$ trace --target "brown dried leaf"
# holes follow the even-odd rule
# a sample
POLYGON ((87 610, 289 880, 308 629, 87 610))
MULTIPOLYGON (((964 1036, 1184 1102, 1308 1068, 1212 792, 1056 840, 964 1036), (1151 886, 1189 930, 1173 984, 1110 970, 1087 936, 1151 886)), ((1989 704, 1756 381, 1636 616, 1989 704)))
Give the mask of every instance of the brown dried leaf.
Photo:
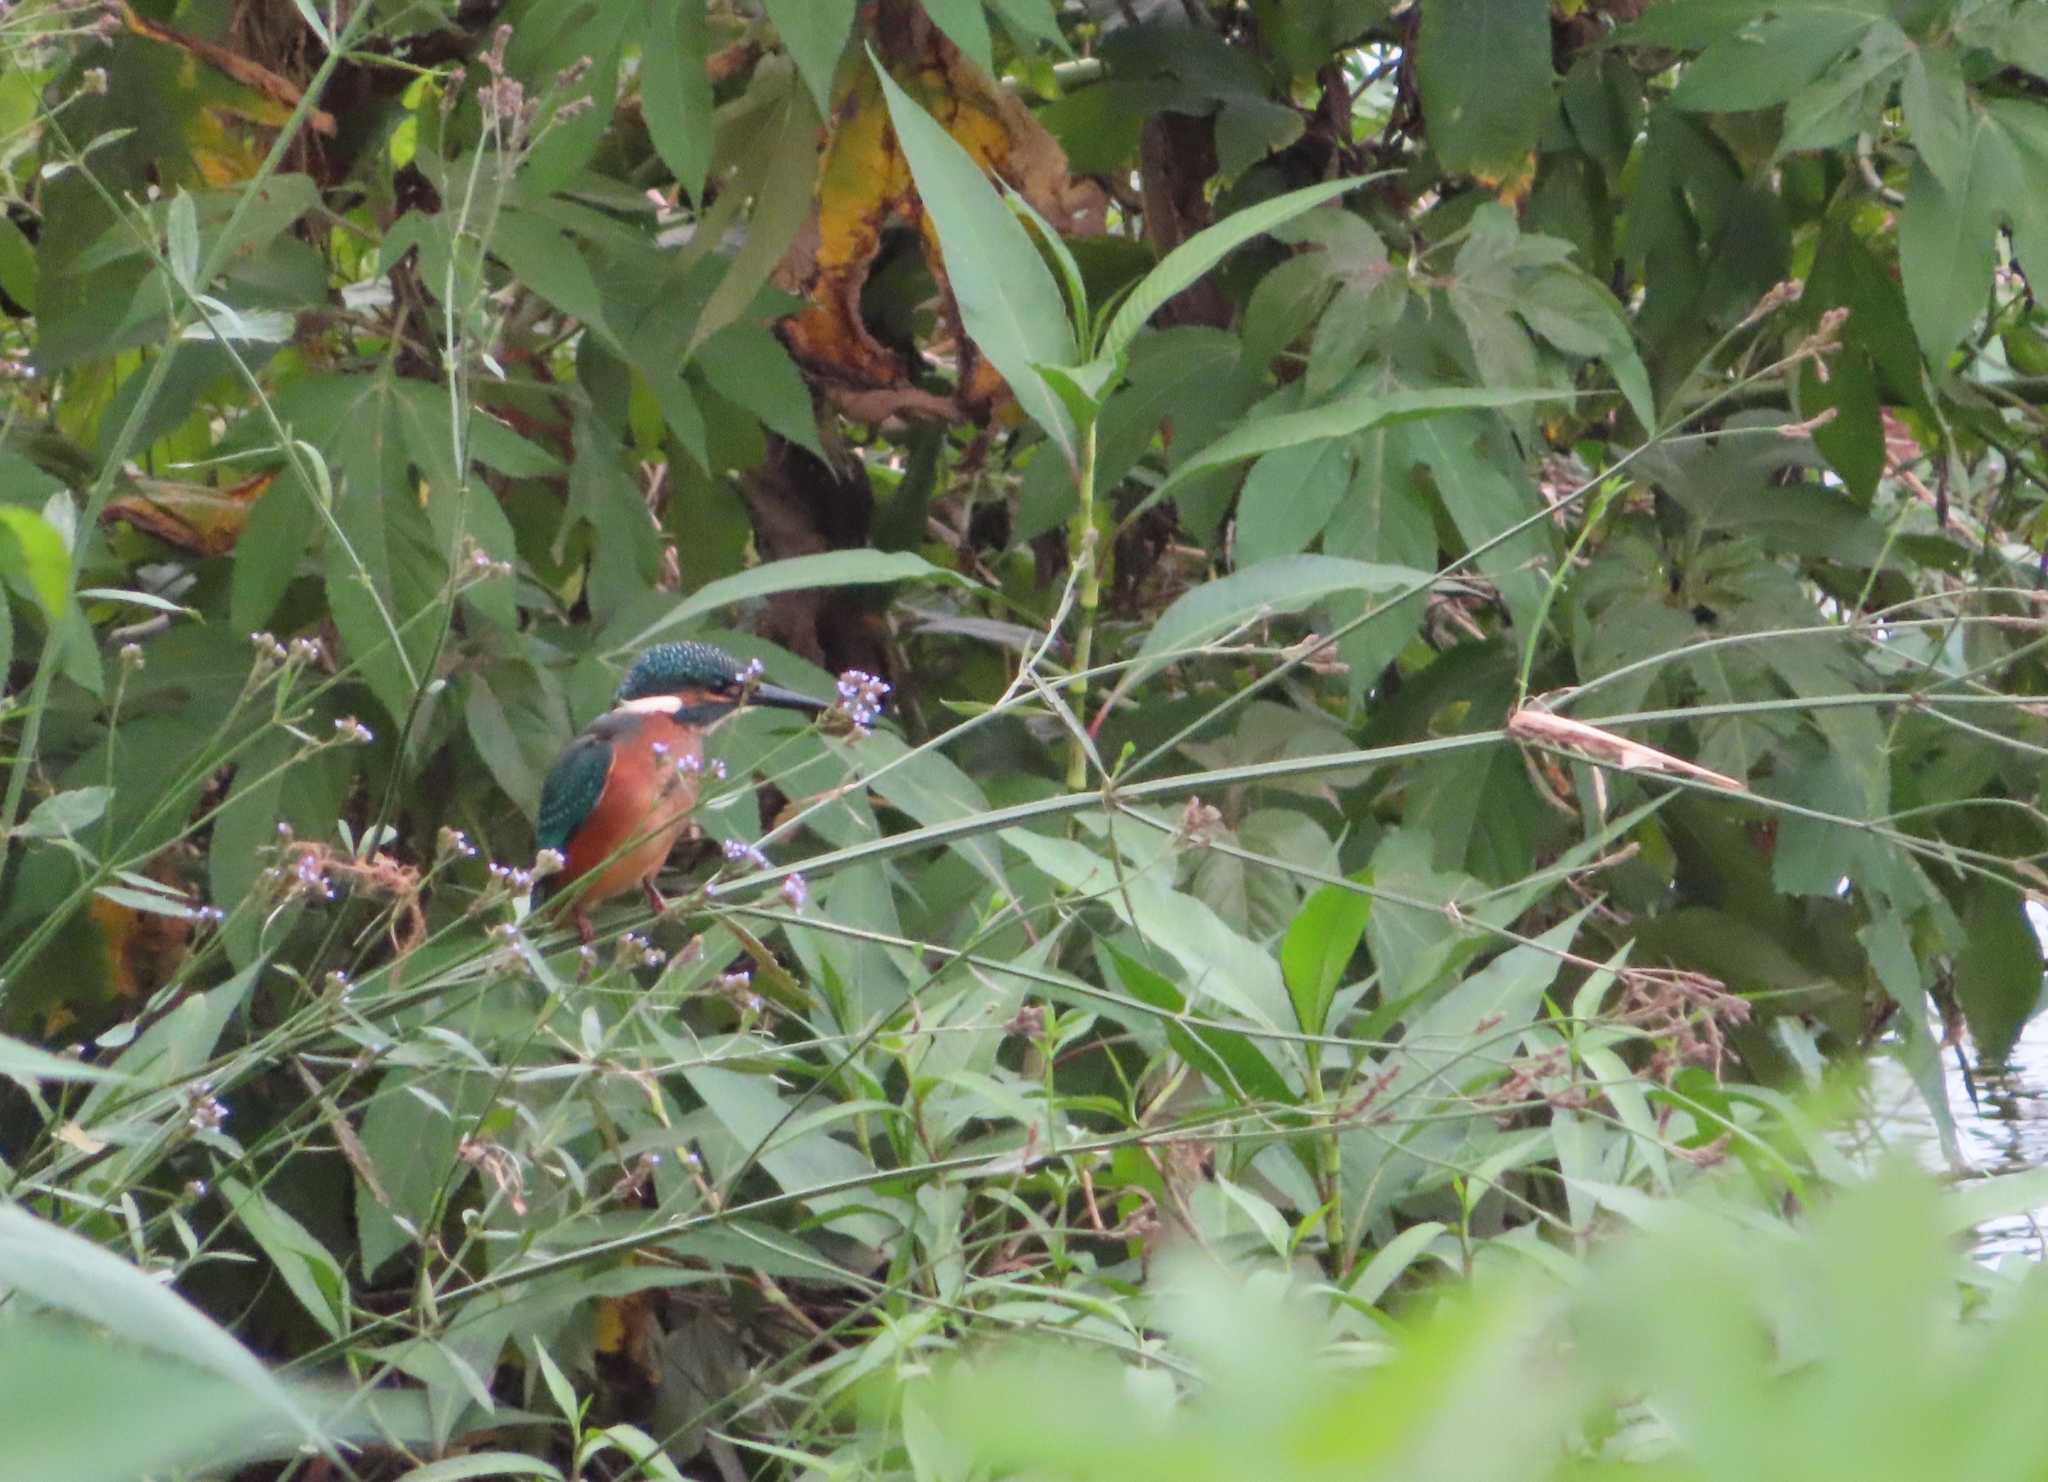
POLYGON ((1739 792, 1747 790, 1742 782, 1606 730, 1542 710, 1524 707, 1510 716, 1506 727, 1510 735, 1523 742, 1553 747, 1623 771, 1643 771, 1684 778, 1739 792))

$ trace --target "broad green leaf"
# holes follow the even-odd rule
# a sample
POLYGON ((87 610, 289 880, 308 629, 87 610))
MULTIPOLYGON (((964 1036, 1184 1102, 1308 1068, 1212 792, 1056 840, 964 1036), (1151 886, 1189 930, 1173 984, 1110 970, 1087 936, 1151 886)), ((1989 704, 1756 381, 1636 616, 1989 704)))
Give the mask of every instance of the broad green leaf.
MULTIPOLYGON (((1076 361, 1074 334, 1058 284, 1024 228, 969 154, 876 63, 876 67, 898 139, 943 248, 946 271, 966 332, 1008 384, 1021 407, 1074 463, 1078 449, 1071 416, 1034 367, 1041 364, 1066 366, 1076 361)), ((981 0, 964 0, 979 15, 981 0)))
POLYGON ((44 517, 12 504, 0 504, 0 573, 17 592, 36 603, 46 617, 54 617, 65 609, 70 577, 70 554, 63 536, 44 517))
POLYGON ((2020 893, 1989 881, 1973 881, 1962 911, 1966 942, 1955 962, 1954 984, 1979 1056, 1986 1064, 2003 1064, 2017 1042, 2021 1030, 2040 1008, 2043 992, 2043 950, 2020 893))
POLYGON ((1127 690, 1164 665, 1266 617, 1296 612, 1337 592, 1395 593, 1429 585, 1430 574, 1419 570, 1324 555, 1300 554, 1268 560, 1206 583, 1182 595, 1154 622, 1118 689, 1127 690))
POLYGON ((372 1278, 391 1256, 434 1235, 428 1224, 435 1211, 456 1198, 475 1170, 457 1155, 463 1138, 474 1135, 480 1118, 490 1104, 496 1076, 478 1072, 419 1072, 401 1069, 387 1072, 360 1125, 360 1141, 377 1187, 356 1178, 357 1254, 364 1277, 372 1278))
POLYGON ((160 1089, 179 1085, 215 1054, 228 1019, 243 1006, 261 968, 260 961, 238 971, 229 981, 207 991, 189 995, 122 1049, 113 1067, 125 1079, 121 1084, 95 1086, 76 1115, 80 1125, 90 1128, 98 1117, 113 1105, 118 1094, 124 1101, 134 1088, 160 1089))
POLYGON ((1553 270, 1521 278, 1516 295, 1515 310, 1533 332, 1568 354, 1605 359, 1632 411, 1645 429, 1656 428, 1654 405, 1648 376, 1631 337, 1628 323, 1612 295, 1585 275, 1563 270, 1553 270))
POLYGON ((1355 1300, 1369 1304, 1377 1303, 1386 1292, 1424 1253, 1429 1244, 1445 1231, 1446 1226, 1436 1221, 1424 1221, 1402 1231, 1377 1251, 1348 1284, 1348 1292, 1355 1300))
POLYGON ((601 335, 609 334, 603 311, 603 295, 583 250, 574 237, 540 214, 510 207, 493 218, 489 250, 510 269, 519 282, 601 335))
POLYGON ((245 518, 231 567, 228 622, 236 632, 265 631, 292 580, 297 576, 310 544, 321 535, 321 524, 308 491, 294 465, 280 469, 271 487, 256 499, 245 518))
MULTIPOLYGON (((743 243, 704 304, 683 353, 688 360, 704 341, 742 316, 764 288, 810 214, 817 155, 817 131, 822 113, 813 109, 809 93, 786 78, 780 80, 780 96, 741 157, 733 179, 723 189, 749 193, 753 202, 743 243)), ((756 87, 771 86, 777 81, 765 65, 757 76, 756 87)), ((817 0, 822 7, 837 0, 817 0)))
POLYGON ((1551 64, 1550 9, 1547 0, 1422 0, 1416 56, 1417 81, 1428 126, 1429 143, 1447 170, 1498 182, 1519 170, 1536 145, 1538 134, 1551 113, 1555 78, 1551 64))
POLYGON ((1383 393, 1367 389, 1350 392, 1314 408, 1243 420, 1195 453, 1140 502, 1126 521, 1200 474, 1280 448, 1364 431, 1384 424, 1427 418, 1446 412, 1479 408, 1502 408, 1561 400, 1566 394, 1552 388, 1480 388, 1444 387, 1383 393))
POLYGON ((101 1326, 112 1335, 142 1345, 228 1380, 271 1417, 287 1421, 309 1437, 315 1433, 310 1417, 248 1350, 168 1287, 90 1241, 11 1206, 0 1206, 0 1285, 33 1306, 58 1310, 101 1326))
POLYGON ((0 290, 31 314, 35 312, 37 276, 35 252, 18 226, 10 219, 0 215, 0 290))
POLYGON ((1834 64, 1822 77, 1796 94, 1787 105, 1779 145, 1780 158, 1800 152, 1832 148, 1850 141, 1860 130, 1875 127, 1888 99, 1894 77, 1905 70, 1909 56, 1917 54, 1910 40, 1896 24, 1882 18, 1863 35, 1855 51, 1834 64))
POLYGON ((99 819, 113 796, 113 788, 105 786, 91 786, 53 795, 39 802, 16 831, 18 835, 33 838, 72 837, 99 819))
POLYGON ((1996 230, 2017 171, 2002 135, 1988 128, 1978 130, 1967 168, 1952 189, 1943 185, 1923 163, 1915 161, 1898 227, 1900 267, 1908 312, 1925 358, 1939 365, 1985 311, 1997 249, 1996 230))
POLYGON ((785 591, 930 579, 974 586, 969 579, 941 568, 912 553, 851 549, 796 557, 768 563, 706 584, 673 610, 613 650, 614 654, 636 652, 666 633, 724 606, 785 591))
POLYGON ((1261 278, 1244 311, 1242 331, 1245 355, 1251 363, 1264 367, 1309 329, 1340 287, 1315 253, 1301 253, 1284 260, 1261 278))
POLYGON ((733 325, 706 341, 693 362, 713 390, 758 417, 765 427, 823 459, 827 456, 820 441, 812 395, 791 357, 776 336, 761 328, 733 325))
POLYGON ((117 1081, 124 1078, 118 1072, 87 1064, 69 1056, 55 1054, 11 1037, 0 1035, 0 1075, 27 1088, 40 1081, 73 1082, 117 1081))
POLYGON ((1508 530, 1523 524, 1543 508, 1540 495, 1518 466, 1500 452, 1505 440, 1494 436, 1482 418, 1452 417, 1420 421, 1410 431, 1410 448, 1431 469, 1442 505, 1469 548, 1488 547, 1476 562, 1507 602, 1518 629, 1526 630, 1538 620, 1545 583, 1544 567, 1554 558, 1546 525, 1531 524, 1509 539, 1499 540, 1508 530))
MULTIPOLYGON (((1206 1025, 1188 1024, 1171 1019, 1166 1022, 1167 1039, 1175 1051, 1204 1074, 1220 1091, 1239 1101, 1256 1101, 1278 1106, 1294 1105, 1300 1098, 1251 1037, 1206 1025)), ((1124 984, 1138 997, 1138 991, 1127 971, 1124 984)))
POLYGON ((1305 550, 1320 534, 1352 486, 1355 458, 1350 439, 1333 439, 1275 450, 1258 458, 1245 478, 1237 506, 1235 555, 1240 568, 1305 550))
POLYGON ((644 0, 648 8, 641 63, 643 101, 648 130, 657 152, 691 200, 701 202, 711 159, 712 135, 712 95, 706 63, 707 35, 705 0, 644 0))
MULTIPOLYGON (((1227 926, 1208 906, 1162 882, 1156 871, 1137 870, 1130 861, 1120 875, 1107 858, 1072 840, 1056 839, 1015 828, 1006 830, 1002 838, 1047 875, 1087 897, 1095 898, 1180 964, 1189 997, 1211 1000, 1258 1024, 1276 1028, 1291 1016, 1284 983, 1270 954, 1227 926)), ((1156 847, 1166 842, 1152 835, 1147 842, 1156 847)))
POLYGON ((787 1194, 806 1203, 830 1224, 862 1240, 886 1240, 891 1227, 881 1216, 860 1207, 871 1197, 862 1191, 841 1186, 874 1175, 874 1166, 856 1148, 832 1136, 829 1128, 789 1116, 789 1107, 769 1077, 702 1065, 682 1067, 681 1074, 705 1104, 708 1123, 731 1140, 728 1157, 713 1162, 729 1162, 733 1155, 750 1157, 769 1173, 787 1194))
POLYGON ((1332 885, 1321 888, 1311 895, 1287 930, 1281 949, 1282 969, 1301 1029, 1310 1035, 1324 1032, 1330 1002, 1361 940, 1373 905, 1370 895, 1332 885))
MULTIPOLYGON (((259 1394, 182 1354, 134 1348, 68 1322, 31 1317, 12 1310, 0 1318, 0 1392, 5 1395, 8 1424, 6 1466, 10 1475, 39 1482, 132 1482, 141 1477, 225 1475, 248 1463, 269 1462, 271 1472, 295 1464, 307 1439, 305 1431, 281 1413, 274 1394, 259 1394)), ((307 1411, 325 1408, 334 1397, 303 1389, 291 1392, 307 1411)), ((357 1417, 351 1422, 365 1442, 379 1440, 357 1417)))
MULTIPOLYGON (((851 33, 856 6, 855 0, 765 0, 765 9, 812 98, 821 118, 831 113, 834 78, 851 33)), ((758 214, 749 232, 758 227, 758 214)))
POLYGON ((347 1280, 338 1262, 300 1222, 257 1189, 232 1178, 222 1178, 220 1187, 231 1209, 300 1304, 332 1339, 341 1337, 347 1320, 347 1280))
POLYGON ((987 21, 983 0, 933 0, 925 8, 928 16, 965 56, 986 74, 994 71, 992 37, 987 21))
POLYGON ((1235 213, 1201 231, 1179 245, 1150 270, 1122 303, 1102 336, 1096 355, 1112 360, 1120 357, 1144 326, 1165 303, 1203 277, 1238 246, 1347 191, 1361 187, 1377 177, 1368 176, 1329 181, 1294 191, 1235 213))
POLYGON ((1846 8, 1815 7, 1791 9, 1718 40, 1682 71, 1671 102, 1680 109, 1727 112, 1760 109, 1786 102, 1825 71, 1834 60, 1857 43, 1878 17, 1846 8))

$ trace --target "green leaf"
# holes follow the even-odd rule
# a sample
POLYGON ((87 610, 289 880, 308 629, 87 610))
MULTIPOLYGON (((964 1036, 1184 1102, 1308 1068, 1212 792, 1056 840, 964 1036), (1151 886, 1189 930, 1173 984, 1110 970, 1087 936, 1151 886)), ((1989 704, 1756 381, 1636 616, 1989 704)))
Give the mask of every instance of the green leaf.
POLYGON ((1952 187, 1944 186, 1923 161, 1915 161, 1898 227, 1900 270, 1909 315, 1924 356, 1938 365, 1985 310, 1997 251, 1996 232, 2011 192, 2017 188, 2019 168, 2004 132, 1988 127, 1977 128, 1967 168, 1952 187))
POLYGON ((1549 0, 1422 0, 1415 69, 1431 146, 1447 170, 1496 182, 1518 170, 1536 146, 1538 135, 1553 109, 1549 0))
POLYGON ((1955 990, 1980 1058, 1989 1065, 2006 1062, 2023 1028, 2038 1010, 2042 999, 2044 962, 2041 943, 2029 920, 2021 893, 1993 882, 1974 880, 1961 912, 1966 941, 1954 964, 1955 990))
MULTIPOLYGON (((856 8, 855 0, 765 0, 765 9, 811 95, 820 118, 831 114, 834 77, 849 40, 856 8)), ((757 217, 749 233, 759 226, 757 217)))
POLYGON ((331 1338, 340 1338, 345 1330, 347 1314, 347 1282, 339 1263, 303 1225, 260 1191, 233 1178, 223 1177, 219 1186, 229 1206, 298 1301, 331 1338))
POLYGON ((1168 1040, 1172 1048, 1221 1090, 1239 1098, 1250 1098, 1285 1105, 1299 1100, 1277 1069, 1249 1037, 1209 1026, 1189 1024, 1177 1018, 1186 1012, 1186 1000, 1178 988, 1163 975, 1107 943, 1103 951, 1115 967, 1120 981, 1131 996, 1164 1014, 1168 1040))
POLYGON ((1316 253, 1302 253, 1285 259, 1260 279, 1244 311, 1242 332, 1245 358, 1251 363, 1263 368, 1307 331, 1339 288, 1316 253))
MULTIPOLYGON (((230 1474, 246 1463, 272 1462, 271 1472, 303 1460, 304 1431, 280 1416, 273 1395, 257 1395, 180 1355, 138 1350, 72 1324, 10 1312, 0 1319, 0 1390, 8 1399, 7 1467, 11 1475, 40 1482, 134 1482, 134 1478, 230 1474)), ((331 1403, 331 1396, 304 1390, 294 1392, 308 1411, 331 1403)))
POLYGON ((663 634, 724 606, 784 591, 917 580, 944 580, 970 587, 978 585, 957 573, 941 568, 912 553, 851 549, 796 557, 768 563, 709 583, 622 645, 611 649, 613 655, 638 652, 663 634))
POLYGON ((1323 887, 1310 896, 1286 932, 1280 952, 1283 972, 1301 1029, 1308 1034, 1323 1034, 1331 1001, 1363 937, 1372 906, 1370 895, 1332 885, 1323 887))
POLYGON ((191 920, 196 914, 196 907, 183 897, 120 886, 102 885, 95 890, 96 895, 129 909, 178 919, 191 920))
POLYGON ((1260 457, 1248 472, 1237 504, 1235 557, 1241 569, 1269 559, 1299 553, 1317 539, 1351 487, 1355 459, 1350 439, 1334 439, 1275 450, 1260 457))
POLYGON ((787 1194, 806 1202, 820 1217, 858 1239, 883 1240, 894 1227, 879 1215, 860 1207, 866 1197, 859 1190, 836 1187, 874 1175, 874 1165, 855 1148, 830 1136, 830 1128, 795 1119, 769 1077, 703 1065, 683 1066, 680 1073, 702 1100, 713 1123, 740 1149, 750 1153, 787 1194))
POLYGON ((166 217, 167 240, 166 255, 174 280, 189 293, 197 292, 200 252, 195 203, 190 193, 181 189, 171 202, 166 217))
POLYGON ((1566 394, 1552 388, 1482 388, 1440 387, 1384 393, 1368 389, 1351 392, 1307 410, 1280 413, 1241 421, 1184 461, 1125 517, 1126 522, 1200 474, 1280 448, 1356 433, 1386 424, 1427 418, 1448 412, 1481 408, 1500 408, 1561 400, 1566 394))
POLYGON ((0 215, 0 290, 31 314, 35 312, 38 276, 34 249, 20 229, 11 219, 0 215))
POLYGON ((1148 632, 1117 691, 1125 692, 1167 663, 1266 616, 1293 613, 1338 592, 1395 593, 1430 583, 1427 571, 1324 555, 1302 554, 1271 559, 1194 588, 1175 600, 1148 632))
POLYGON ((1567 354, 1605 359, 1638 422, 1646 429, 1656 428, 1654 403, 1648 375, 1637 351, 1621 307, 1606 289, 1581 273, 1556 269, 1523 278, 1518 285, 1515 310, 1531 330, 1567 354))
POLYGON ((655 149, 689 197, 701 204, 712 152, 712 94, 706 62, 705 0, 649 0, 641 63, 644 114, 655 149))
MULTIPOLYGON (((1180 965, 1190 999, 1217 1003, 1257 1024, 1276 1028, 1292 1016, 1283 980, 1269 952, 1230 928, 1209 906, 1161 881, 1157 871, 1138 867, 1142 861, 1128 861, 1121 876, 1106 858, 1074 840, 1052 838, 1020 828, 1005 829, 1003 839, 1043 872, 1084 897, 1099 901, 1180 965)), ((1170 846, 1166 839, 1152 834, 1143 842, 1154 850, 1170 846)))
MULTIPOLYGON (((1410 433, 1410 447, 1432 472, 1442 505, 1469 548, 1485 546, 1541 509, 1541 497, 1482 418, 1435 418, 1419 423, 1410 433)), ((1519 630, 1526 631, 1536 620, 1545 587, 1544 567, 1553 557, 1547 527, 1538 523, 1493 546, 1478 558, 1478 566, 1499 589, 1519 630)))
POLYGON ((782 343, 766 329, 735 325, 708 340, 693 362, 711 388, 759 418, 764 426, 822 459, 827 457, 818 434, 817 418, 810 389, 782 343))
POLYGON ((315 1434, 313 1423, 292 1397, 248 1350, 168 1287, 90 1241, 11 1206, 0 1206, 0 1284, 34 1305, 54 1309, 101 1326, 110 1333, 225 1378, 273 1418, 282 1419, 310 1438, 315 1434))
POLYGON ((378 1179, 375 1190, 358 1176, 355 1194, 359 1257, 362 1273, 371 1278, 391 1256, 413 1244, 435 1238, 428 1222, 437 1209, 455 1198, 473 1170, 457 1156, 462 1137, 472 1135, 492 1099, 493 1077, 486 1074, 454 1072, 421 1073, 398 1069, 387 1074, 361 1123, 360 1138, 368 1166, 378 1179))
MULTIPOLYGON (((1074 336, 1060 288, 1026 230, 967 152, 875 62, 891 118, 924 206, 939 236, 947 274, 966 332, 1008 384, 1021 407, 1074 464, 1078 447, 1071 417, 1034 366, 1073 364, 1077 358, 1074 336)), ((979 0, 966 0, 979 15, 979 0)))
POLYGON ((30 1090, 38 1081, 73 1082, 118 1081, 126 1078, 115 1071, 87 1064, 69 1056, 55 1054, 11 1037, 0 1035, 0 1075, 30 1090))
POLYGON ((1671 98, 1672 106, 1685 110, 1730 112, 1762 109, 1790 100, 1860 39, 1878 17, 1850 9, 1791 9, 1717 40, 1683 70, 1671 98))
POLYGON ((300 566, 309 545, 319 533, 322 525, 294 465, 280 470, 272 486, 257 499, 246 516, 231 565, 228 621, 234 631, 252 633, 266 628, 300 566))
POLYGON ((179 604, 154 593, 122 588, 86 588, 77 593, 81 600, 114 602, 145 608, 157 612, 188 617, 203 621, 203 616, 198 609, 179 604))
POLYGON ((16 505, 0 504, 0 571, 9 586, 36 604, 49 619, 65 610, 70 579, 70 554, 64 539, 53 525, 41 516, 16 505))
POLYGON ((562 1474, 557 1468, 543 1460, 517 1453, 492 1451, 468 1453, 431 1462, 403 1474, 402 1482, 467 1482, 483 1478, 541 1478, 548 1482, 561 1482, 562 1474))
POLYGON ((113 788, 105 786, 92 786, 56 794, 40 802, 16 830, 17 835, 32 838, 72 837, 99 819, 113 796, 113 788))
POLYGON ((1235 248, 1344 193, 1367 184, 1377 175, 1322 182, 1257 204, 1206 227, 1168 253, 1126 297, 1103 334, 1096 355, 1111 359, 1119 358, 1146 323, 1167 302, 1206 275, 1235 248))
MULTIPOLYGON (((806 91, 783 78, 780 98, 758 128, 725 189, 744 192, 753 199, 744 240, 726 271, 705 302, 683 353, 690 359, 705 340, 738 319, 752 305, 810 215, 817 156, 817 133, 821 113, 815 110, 806 91)), ((755 87, 771 87, 776 81, 764 67, 755 87)), ((817 0, 821 6, 835 0, 817 0)))
POLYGON ((601 335, 609 334, 603 311, 603 295, 581 246, 554 222, 534 212, 508 207, 493 218, 489 250, 510 269, 519 283, 601 335))
POLYGON ((932 0, 924 6, 927 15, 966 57, 985 73, 994 73, 992 37, 987 21, 983 0, 932 0))
POLYGON ((1881 19, 1864 34, 1855 52, 1835 64, 1817 81, 1795 95, 1786 108, 1777 156, 1840 146, 1864 128, 1875 128, 1887 101, 1894 76, 1905 70, 1908 57, 1916 54, 1913 44, 1894 22, 1881 19))

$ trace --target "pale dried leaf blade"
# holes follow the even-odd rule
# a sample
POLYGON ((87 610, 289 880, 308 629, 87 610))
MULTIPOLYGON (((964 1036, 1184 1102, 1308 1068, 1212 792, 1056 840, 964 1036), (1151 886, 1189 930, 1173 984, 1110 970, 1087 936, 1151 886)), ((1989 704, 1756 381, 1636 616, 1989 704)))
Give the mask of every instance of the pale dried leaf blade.
POLYGON ((1542 710, 1524 707, 1509 717, 1506 731, 1517 740, 1554 747, 1624 771, 1644 771, 1686 778, 1738 792, 1747 790, 1743 782, 1606 730, 1542 710))

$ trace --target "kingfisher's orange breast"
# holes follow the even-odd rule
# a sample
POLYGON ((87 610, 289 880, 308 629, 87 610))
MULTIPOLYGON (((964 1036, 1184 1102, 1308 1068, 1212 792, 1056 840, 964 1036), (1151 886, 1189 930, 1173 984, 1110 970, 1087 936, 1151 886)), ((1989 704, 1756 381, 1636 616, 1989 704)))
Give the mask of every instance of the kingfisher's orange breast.
POLYGON ((698 792, 699 774, 680 765, 702 762, 702 741, 699 729, 679 726, 667 715, 649 712, 636 728, 614 740, 611 763, 602 793, 587 819, 569 841, 564 883, 597 872, 580 897, 586 907, 634 889, 657 874, 685 829, 698 792))

